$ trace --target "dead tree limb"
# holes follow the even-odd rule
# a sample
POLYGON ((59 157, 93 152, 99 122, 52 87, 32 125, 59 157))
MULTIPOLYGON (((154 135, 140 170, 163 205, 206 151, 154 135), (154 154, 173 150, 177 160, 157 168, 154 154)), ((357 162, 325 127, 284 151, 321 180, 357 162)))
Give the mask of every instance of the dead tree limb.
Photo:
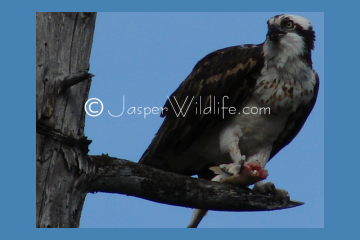
POLYGON ((284 209, 298 206, 304 204, 300 202, 292 201, 287 198, 276 197, 264 195, 254 194, 249 188, 243 187, 239 187, 229 184, 213 182, 181 175, 156 169, 145 165, 139 164, 125 160, 113 158, 105 155, 99 156, 91 156, 92 174, 91 180, 89 183, 89 192, 104 192, 124 194, 142 198, 153 201, 172 205, 213 210, 230 211, 260 211, 284 209))
POLYGON ((65 77, 58 85, 58 93, 60 93, 64 91, 70 87, 75 85, 81 82, 89 79, 93 77, 94 77, 94 75, 86 71, 82 71, 78 73, 70 74, 70 75, 65 77))

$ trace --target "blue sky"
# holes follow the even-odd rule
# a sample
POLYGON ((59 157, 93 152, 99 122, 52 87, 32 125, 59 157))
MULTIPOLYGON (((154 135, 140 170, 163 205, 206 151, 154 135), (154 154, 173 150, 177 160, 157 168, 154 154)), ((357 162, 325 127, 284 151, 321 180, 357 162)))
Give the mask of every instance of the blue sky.
MULTIPOLYGON (((273 13, 98 13, 92 50, 90 72, 95 74, 91 87, 89 98, 98 98, 104 103, 104 111, 99 117, 86 117, 85 134, 93 141, 90 147, 90 154, 94 155, 107 153, 112 156, 137 162, 140 157, 149 144, 162 122, 160 115, 128 114, 115 118, 107 113, 108 109, 113 115, 121 114, 125 100, 125 109, 133 107, 162 107, 167 97, 172 93, 191 71, 196 62, 212 51, 229 46, 251 43, 260 43, 265 40, 267 20, 274 15, 282 13, 273 13)), ((320 75, 320 89, 317 103, 304 127, 297 137, 268 163, 269 176, 267 180, 275 183, 277 187, 288 190, 292 199, 306 202, 303 206, 292 209, 268 212, 224 212, 210 211, 200 224, 200 228, 215 227, 278 227, 324 227, 324 13, 290 13, 303 16, 312 21, 317 37, 313 59, 314 67, 320 75)), ((97 193, 87 195, 81 219, 81 227, 185 227, 191 217, 192 209, 161 204, 125 195, 97 193)))

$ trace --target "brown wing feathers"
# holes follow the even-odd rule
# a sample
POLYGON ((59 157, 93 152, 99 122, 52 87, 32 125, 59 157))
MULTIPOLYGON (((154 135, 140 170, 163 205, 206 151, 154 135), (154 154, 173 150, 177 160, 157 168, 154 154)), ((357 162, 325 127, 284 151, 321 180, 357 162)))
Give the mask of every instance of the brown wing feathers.
MULTIPOLYGON (((184 151, 208 128, 222 120, 222 114, 206 114, 200 113, 200 96, 203 110, 210 105, 210 98, 215 98, 217 102, 221 102, 224 95, 230 98, 225 100, 225 106, 239 108, 250 95, 263 66, 263 58, 261 49, 261 45, 246 45, 226 48, 211 53, 198 62, 191 73, 170 97, 171 103, 168 99, 164 106, 168 110, 163 112, 164 121, 158 132, 147 150, 139 161, 151 165, 152 158, 161 158, 162 152, 171 151, 180 154, 184 151), (180 107, 183 106, 183 113, 189 107, 184 117, 175 115, 180 111, 175 101, 175 97, 180 107)), ((224 119, 230 116, 229 112, 225 111, 224 119)))

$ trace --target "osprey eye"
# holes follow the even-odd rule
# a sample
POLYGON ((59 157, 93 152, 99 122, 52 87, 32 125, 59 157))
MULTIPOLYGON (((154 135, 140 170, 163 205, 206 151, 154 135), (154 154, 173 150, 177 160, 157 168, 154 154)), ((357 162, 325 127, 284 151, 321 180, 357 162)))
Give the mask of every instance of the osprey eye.
POLYGON ((289 28, 293 28, 293 22, 291 21, 287 21, 285 24, 286 27, 289 28))

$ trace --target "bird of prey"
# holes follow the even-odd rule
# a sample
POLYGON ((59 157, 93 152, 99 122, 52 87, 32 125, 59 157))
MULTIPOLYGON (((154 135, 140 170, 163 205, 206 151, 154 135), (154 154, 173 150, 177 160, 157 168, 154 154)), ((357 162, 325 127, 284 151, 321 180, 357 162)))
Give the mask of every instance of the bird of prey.
MULTIPOLYGON (((267 176, 266 163, 284 147, 292 141, 302 128, 316 101, 319 85, 319 78, 312 66, 311 52, 314 48, 315 34, 310 21, 300 16, 283 14, 272 17, 267 21, 268 29, 265 41, 260 44, 249 44, 229 47, 215 51, 207 55, 197 63, 190 74, 167 100, 161 116, 165 118, 160 128, 141 158, 140 163, 164 170, 191 176, 196 175, 201 178, 222 182, 229 182, 247 186, 253 184, 261 190, 262 182, 267 176)), ((197 227, 207 210, 197 208, 188 227, 197 227)))

